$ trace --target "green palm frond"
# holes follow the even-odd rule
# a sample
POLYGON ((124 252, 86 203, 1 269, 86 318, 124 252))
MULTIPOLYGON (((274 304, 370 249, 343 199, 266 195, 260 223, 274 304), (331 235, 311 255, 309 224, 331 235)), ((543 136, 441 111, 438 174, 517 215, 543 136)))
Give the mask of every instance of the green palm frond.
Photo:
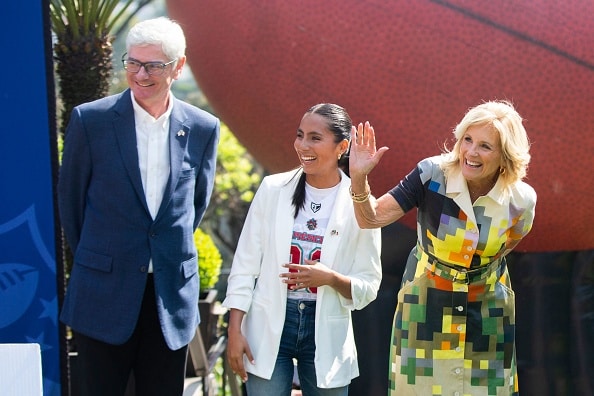
MULTIPOLYGON (((124 17, 130 13, 128 10, 135 0, 50 0, 50 17, 56 40, 54 47, 55 66, 63 107, 59 129, 64 133, 69 116, 73 107, 81 103, 97 99, 107 95, 109 88, 109 82, 112 71, 112 29, 123 20, 127 22, 124 17)), ((151 0, 136 0, 137 5, 136 12, 151 0)))
POLYGON ((52 23, 53 30, 57 37, 64 35, 70 35, 75 41, 82 37, 92 34, 108 34, 121 19, 125 15, 126 11, 134 2, 134 0, 128 0, 124 2, 117 0, 50 0, 50 16, 52 23))

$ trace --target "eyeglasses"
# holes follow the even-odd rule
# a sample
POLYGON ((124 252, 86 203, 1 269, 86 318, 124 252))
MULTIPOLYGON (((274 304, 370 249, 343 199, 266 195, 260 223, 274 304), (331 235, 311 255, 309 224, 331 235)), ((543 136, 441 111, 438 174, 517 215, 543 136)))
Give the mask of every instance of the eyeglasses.
POLYGON ((177 58, 166 63, 156 62, 141 62, 134 60, 124 59, 128 53, 124 53, 121 59, 125 70, 130 73, 138 73, 143 66, 147 74, 157 76, 162 75, 166 67, 171 64, 176 62, 177 58))

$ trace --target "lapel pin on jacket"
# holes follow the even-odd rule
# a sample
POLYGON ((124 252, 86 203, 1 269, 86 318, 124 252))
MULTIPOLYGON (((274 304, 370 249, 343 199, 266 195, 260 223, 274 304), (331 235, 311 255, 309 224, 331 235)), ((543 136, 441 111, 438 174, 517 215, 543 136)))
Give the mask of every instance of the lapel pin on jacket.
POLYGON ((177 136, 179 137, 183 137, 185 134, 186 133, 182 130, 180 130, 177 132, 177 136))

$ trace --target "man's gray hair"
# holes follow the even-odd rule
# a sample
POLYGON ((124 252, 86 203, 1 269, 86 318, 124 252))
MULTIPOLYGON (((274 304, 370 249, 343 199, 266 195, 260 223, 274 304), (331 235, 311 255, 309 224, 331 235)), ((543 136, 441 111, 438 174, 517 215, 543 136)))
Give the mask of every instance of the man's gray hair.
POLYGON ((160 45, 165 55, 171 60, 178 59, 185 55, 186 41, 184 33, 180 25, 176 22, 166 17, 158 17, 160 18, 151 19, 140 22, 131 28, 127 36, 126 43, 126 48, 128 52, 132 46, 160 45))

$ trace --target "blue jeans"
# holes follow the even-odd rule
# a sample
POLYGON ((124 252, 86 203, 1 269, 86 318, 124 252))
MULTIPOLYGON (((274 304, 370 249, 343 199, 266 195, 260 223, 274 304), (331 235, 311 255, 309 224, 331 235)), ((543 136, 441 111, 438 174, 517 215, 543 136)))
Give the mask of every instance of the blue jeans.
POLYGON ((315 347, 315 317, 316 301, 287 299, 286 316, 278 354, 274 370, 270 380, 267 380, 249 373, 247 382, 245 383, 248 396, 287 396, 291 394, 294 371, 293 359, 297 359, 297 370, 303 396, 348 396, 348 385, 337 388, 325 389, 317 387, 316 375, 314 363, 315 347))

